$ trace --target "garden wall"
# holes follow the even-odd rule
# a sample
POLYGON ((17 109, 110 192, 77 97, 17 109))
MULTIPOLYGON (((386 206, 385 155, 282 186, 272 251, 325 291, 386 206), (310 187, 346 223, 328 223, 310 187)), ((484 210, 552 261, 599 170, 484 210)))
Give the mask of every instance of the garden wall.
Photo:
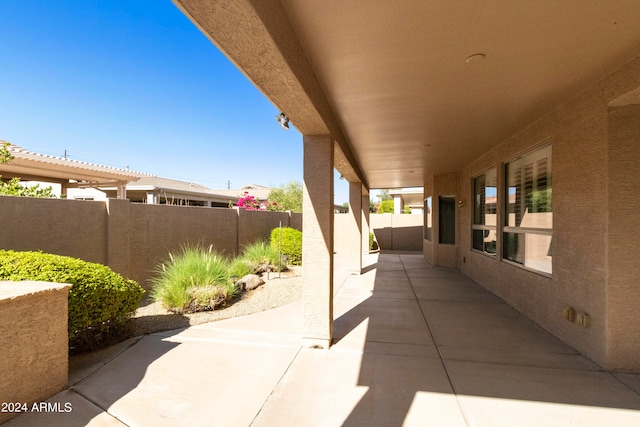
POLYGON ((107 265, 117 272, 140 283, 146 289, 150 288, 149 281, 157 264, 166 258, 169 252, 179 250, 182 245, 193 244, 211 245, 217 250, 229 256, 237 254, 245 244, 260 240, 269 240, 271 228, 290 226, 301 230, 301 213, 247 211, 240 209, 194 207, 139 204, 120 199, 109 199, 105 201, 83 201, 56 199, 46 199, 0 196, 0 220, 6 226, 0 227, 0 249, 35 250, 78 258, 107 265))
POLYGON ((0 365, 0 395, 3 406, 0 415, 0 424, 15 416, 26 409, 31 409, 34 403, 43 401, 56 394, 67 386, 68 378, 68 292, 70 285, 29 281, 19 283, 4 281, 0 283, 0 346, 3 352, 3 361, 0 365))
MULTIPOLYGON (((422 251, 423 219, 423 215, 395 214, 386 213, 384 214, 370 214, 369 218, 370 228, 374 235, 381 249, 408 251, 422 251)), ((350 234, 348 233, 349 221, 350 216, 347 214, 336 214, 334 221, 334 250, 337 252, 346 252, 348 249, 348 238, 350 234)))

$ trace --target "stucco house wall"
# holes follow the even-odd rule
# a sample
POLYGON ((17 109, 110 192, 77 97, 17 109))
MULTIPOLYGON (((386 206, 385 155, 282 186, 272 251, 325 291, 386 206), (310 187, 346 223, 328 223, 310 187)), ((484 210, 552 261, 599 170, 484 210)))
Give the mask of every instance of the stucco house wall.
MULTIPOLYGON (((640 231, 637 212, 639 207, 640 111, 637 105, 611 108, 608 104, 616 98, 640 86, 640 59, 636 59, 619 71, 605 78, 514 135, 460 171, 458 183, 458 199, 472 200, 472 179, 490 168, 497 168, 499 192, 505 186, 504 167, 505 163, 551 142, 553 161, 553 272, 551 276, 535 273, 501 261, 500 225, 498 229, 498 257, 493 257, 471 249, 472 203, 465 203, 457 211, 458 265, 461 271, 490 290, 536 322, 607 369, 640 370, 640 339, 637 332, 640 328, 640 317, 634 311, 640 304, 638 263, 633 256, 640 231), (571 307, 590 316, 590 327, 584 328, 563 318, 563 307, 571 307)), ((437 187, 428 192, 432 182, 425 179, 425 196, 438 193, 437 187)), ((425 257, 428 261, 432 257, 429 243, 424 242, 425 257)), ((498 225, 504 222, 498 209, 498 225)), ((499 193, 499 206, 504 204, 499 193)))

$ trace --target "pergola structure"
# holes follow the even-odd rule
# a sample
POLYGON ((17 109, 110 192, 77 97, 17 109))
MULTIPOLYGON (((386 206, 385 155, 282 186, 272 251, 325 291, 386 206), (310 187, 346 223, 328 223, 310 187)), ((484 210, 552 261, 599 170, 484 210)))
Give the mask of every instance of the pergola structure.
POLYGON ((640 165, 640 4, 637 0, 574 2, 547 0, 528 2, 470 0, 462 2, 421 1, 255 0, 173 0, 183 13, 284 113, 304 137, 304 270, 305 344, 329 348, 332 339, 333 305, 333 167, 349 181, 352 222, 351 270, 359 272, 368 229, 368 192, 370 188, 424 187, 425 207, 424 257, 434 265, 457 268, 514 306, 533 320, 606 368, 640 371, 640 318, 636 309, 640 302, 640 266, 632 253, 637 253, 640 165))
POLYGON ((24 181, 40 181, 61 184, 61 194, 66 194, 67 188, 82 188, 112 185, 117 188, 116 198, 126 198, 126 187, 127 183, 135 181, 147 175, 131 171, 43 154, 35 153, 14 145, 9 145, 8 150, 13 157, 11 161, 0 165, 0 174, 3 179, 17 177, 24 181))

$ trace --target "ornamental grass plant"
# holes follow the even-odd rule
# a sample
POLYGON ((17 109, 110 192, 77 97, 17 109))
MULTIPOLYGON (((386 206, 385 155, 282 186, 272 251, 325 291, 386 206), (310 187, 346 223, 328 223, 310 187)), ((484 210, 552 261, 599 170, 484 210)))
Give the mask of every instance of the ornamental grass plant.
POLYGON ((281 256, 277 248, 273 247, 271 244, 264 241, 259 241, 248 245, 243 248, 240 259, 245 261, 249 265, 250 265, 254 273, 261 272, 262 269, 267 266, 273 266, 276 272, 287 268, 280 261, 281 256))
POLYGON ((158 267, 157 275, 153 280, 153 288, 151 295, 155 302, 161 302, 164 307, 171 311, 178 313, 187 313, 208 310, 212 310, 225 305, 236 293, 236 289, 230 277, 230 263, 211 247, 205 248, 194 246, 183 246, 178 254, 169 254, 169 260, 158 267))
POLYGON ((234 278, 239 279, 249 274, 253 274, 255 272, 252 263, 242 258, 234 258, 229 264, 229 273, 230 277, 234 278))

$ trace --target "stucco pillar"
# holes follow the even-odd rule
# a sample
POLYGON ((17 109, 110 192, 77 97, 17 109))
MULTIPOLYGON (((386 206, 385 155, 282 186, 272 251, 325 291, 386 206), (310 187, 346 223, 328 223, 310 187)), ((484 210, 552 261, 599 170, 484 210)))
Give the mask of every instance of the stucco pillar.
POLYGON ((349 182, 349 220, 348 233, 349 273, 360 275, 362 268, 362 231, 361 227, 362 223, 362 182, 349 182))
POLYGON ((394 214, 401 214, 402 212, 402 197, 399 195, 395 195, 394 198, 394 214))
MULTIPOLYGON (((2 349, 2 363, 0 363, 0 395, 3 403, 26 403, 28 408, 32 408, 32 403, 46 400, 65 388, 68 382, 68 292, 72 285, 31 281, 12 282, 8 281, 0 281, 0 345, 2 349)), ((19 414, 13 411, 6 412, 4 405, 0 415, 0 424, 19 414)))
POLYGON ((158 196, 156 192, 152 191, 147 191, 146 196, 146 203, 149 204, 158 204, 158 196))
POLYGON ((66 181, 62 183, 61 184, 60 197, 63 198, 67 198, 68 196, 69 183, 70 182, 66 181))
POLYGON ((302 223, 303 227, 303 294, 304 316, 303 346, 329 348, 332 339, 333 321, 333 224, 334 217, 333 206, 333 180, 334 154, 333 143, 329 135, 303 136, 304 152, 304 170, 303 215, 302 223))
POLYGON ((129 200, 108 198, 106 202, 107 220, 106 236, 107 240, 107 258, 106 265, 118 273, 129 278, 131 271, 131 233, 132 229, 131 218, 131 204, 129 200))
POLYGON ((369 234, 370 230, 369 207, 369 193, 366 187, 362 184, 361 213, 361 234, 362 240, 361 249, 363 254, 369 254, 369 234))
POLYGON ((126 184, 128 184, 124 181, 119 181, 117 184, 116 197, 119 199, 125 199, 127 198, 126 193, 126 184))
POLYGON ((639 290, 640 272, 637 255, 638 237, 640 237, 640 195, 638 191, 640 180, 640 105, 627 105, 609 109, 608 120, 608 212, 608 231, 605 243, 607 247, 608 280, 606 286, 606 369, 640 372, 640 317, 637 310, 640 305, 640 294, 639 290))

